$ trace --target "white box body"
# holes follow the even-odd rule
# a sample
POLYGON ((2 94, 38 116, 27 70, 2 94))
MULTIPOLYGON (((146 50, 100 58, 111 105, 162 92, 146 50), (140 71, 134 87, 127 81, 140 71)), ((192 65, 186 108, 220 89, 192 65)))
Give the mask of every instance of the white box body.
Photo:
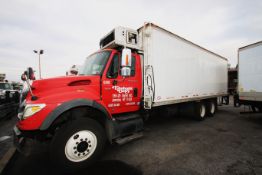
POLYGON ((240 100, 255 101, 262 101, 262 41, 240 48, 238 54, 238 88, 239 98, 240 100))
POLYGON ((139 37, 140 47, 144 52, 144 101, 153 101, 152 106, 157 106, 177 103, 200 100, 203 99, 227 95, 227 65, 228 63, 226 59, 191 42, 153 24, 149 24, 139 29, 139 37))

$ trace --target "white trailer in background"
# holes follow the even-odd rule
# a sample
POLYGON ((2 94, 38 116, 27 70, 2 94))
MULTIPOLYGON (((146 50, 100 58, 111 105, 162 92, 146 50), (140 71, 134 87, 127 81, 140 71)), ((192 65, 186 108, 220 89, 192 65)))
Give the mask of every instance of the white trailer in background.
POLYGON ((258 110, 262 111, 262 41, 255 43, 239 48, 238 53, 238 88, 239 104, 248 105, 252 107, 253 111, 258 111, 258 110))

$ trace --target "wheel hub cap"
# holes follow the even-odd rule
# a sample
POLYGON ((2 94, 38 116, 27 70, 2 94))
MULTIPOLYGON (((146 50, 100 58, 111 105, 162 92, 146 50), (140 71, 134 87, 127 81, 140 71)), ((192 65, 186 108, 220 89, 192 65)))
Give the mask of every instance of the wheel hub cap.
POLYGON ((80 131, 71 136, 68 140, 65 146, 65 154, 67 158, 71 161, 76 162, 80 162, 85 160, 89 158, 94 152, 97 146, 97 140, 96 136, 93 132, 86 130, 82 131, 80 131))
POLYGON ((82 141, 84 142, 80 142, 77 146, 77 151, 81 153, 86 151, 89 145, 88 144, 86 141, 82 141))

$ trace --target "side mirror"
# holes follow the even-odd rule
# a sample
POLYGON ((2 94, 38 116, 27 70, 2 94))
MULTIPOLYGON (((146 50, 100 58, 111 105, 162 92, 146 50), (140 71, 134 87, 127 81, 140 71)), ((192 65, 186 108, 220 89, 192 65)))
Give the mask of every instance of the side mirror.
POLYGON ((132 60, 131 49, 124 48, 122 51, 121 66, 122 67, 121 70, 121 74, 123 77, 127 77, 131 75, 131 70, 132 60))
POLYGON ((24 81, 28 80, 27 79, 26 74, 27 76, 27 72, 25 71, 21 76, 21 80, 24 81))
POLYGON ((24 72, 21 76, 21 80, 24 81, 28 80, 26 79, 35 80, 34 72, 32 68, 30 67, 25 71, 24 72))
POLYGON ((30 67, 27 69, 27 77, 31 80, 35 80, 35 77, 33 69, 30 67))
POLYGON ((34 72, 32 68, 30 66, 29 69, 28 67, 26 71, 24 71, 24 72, 21 76, 21 80, 25 81, 27 85, 31 95, 31 100, 37 100, 38 98, 37 96, 33 96, 35 95, 33 94, 31 86, 29 80, 35 80, 34 72))

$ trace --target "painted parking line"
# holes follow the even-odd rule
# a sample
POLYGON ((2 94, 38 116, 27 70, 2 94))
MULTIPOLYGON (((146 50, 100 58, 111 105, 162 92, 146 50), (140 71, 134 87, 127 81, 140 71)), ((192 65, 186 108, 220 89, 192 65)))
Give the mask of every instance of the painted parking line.
POLYGON ((0 174, 1 174, 5 167, 8 163, 9 161, 12 157, 16 150, 16 148, 12 146, 6 153, 0 161, 0 174))
POLYGON ((0 142, 2 142, 6 140, 11 139, 11 136, 3 136, 1 137, 0 138, 0 142))

